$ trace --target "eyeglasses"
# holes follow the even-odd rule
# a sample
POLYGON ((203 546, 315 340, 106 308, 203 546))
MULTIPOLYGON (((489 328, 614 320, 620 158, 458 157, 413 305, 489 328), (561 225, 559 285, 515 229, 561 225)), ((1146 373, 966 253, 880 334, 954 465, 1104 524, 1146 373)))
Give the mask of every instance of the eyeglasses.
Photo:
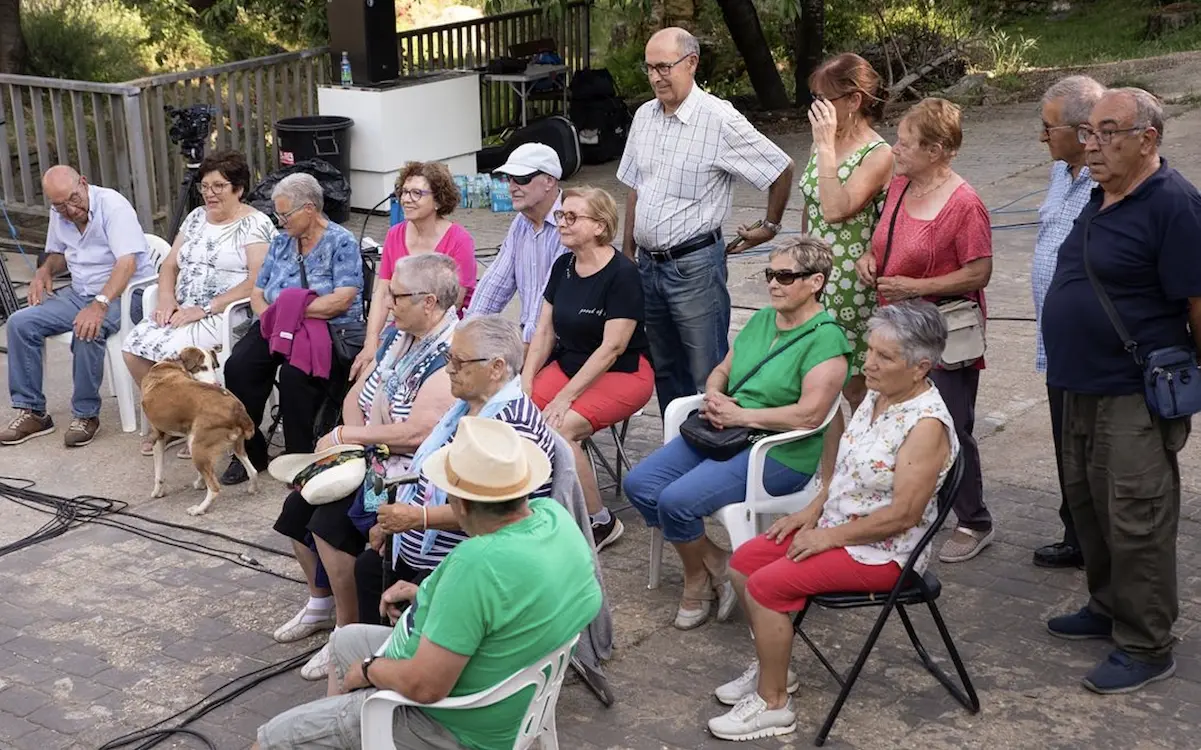
POLYGON ((1051 132, 1053 131, 1065 129, 1074 129, 1078 130, 1079 126, 1073 125, 1060 125, 1052 126, 1042 122, 1041 134, 1050 136, 1051 132))
POLYGON ((812 271, 792 271, 772 269, 769 268, 764 270, 765 281, 769 283, 776 280, 781 286, 788 286, 794 283, 798 279, 807 278, 818 272, 812 271))
POLYGON ((394 293, 389 290, 388 293, 393 300, 400 298, 407 298, 418 297, 433 294, 430 292, 421 291, 419 292, 410 292, 394 293))
POLYGON ((596 217, 589 216, 567 211, 558 210, 553 213, 554 221, 560 222, 569 227, 573 226, 578 219, 587 219, 599 221, 596 217))
POLYGON ((413 202, 418 202, 424 197, 433 194, 433 191, 429 190, 413 189, 402 189, 397 192, 397 196, 402 200, 410 200, 413 202))
POLYGON ((810 91, 811 100, 816 100, 823 99, 828 102, 834 102, 847 97, 852 93, 857 93, 855 92, 851 92, 833 97, 828 97, 816 92, 810 91))
POLYGON ((649 75, 652 71, 661 77, 666 77, 670 75, 674 67, 684 61, 695 53, 688 53, 671 63, 650 63, 643 61, 639 65, 643 73, 649 75))
POLYGON ((508 176, 509 181, 518 185, 523 186, 527 185, 534 179, 540 175, 545 174, 540 171, 536 171, 530 174, 521 176, 513 175, 508 176))
POLYGON ((79 195, 78 191, 82 184, 82 177, 76 184, 66 201, 57 203, 50 203, 51 209, 57 213, 63 214, 68 208, 83 209, 83 198, 79 195))
POLYGON ((300 211, 307 206, 311 204, 307 203, 304 203, 299 206, 295 207, 291 210, 282 214, 278 212, 273 212, 273 215, 279 225, 283 225, 287 223, 293 215, 300 211))
POLYGON ((463 359, 457 357, 453 355, 448 355, 445 367, 448 373, 455 373, 462 369, 465 365, 472 363, 487 362, 493 359, 487 357, 463 359))
POLYGON ((223 192, 232 185, 228 182, 219 182, 208 184, 202 182, 199 186, 199 190, 202 195, 212 194, 215 195, 223 192))
POLYGON ((1087 145, 1089 139, 1095 136, 1099 145, 1108 145, 1116 134, 1141 132, 1148 128, 1141 126, 1119 129, 1105 128, 1094 131, 1090 126, 1082 125, 1077 128, 1077 138, 1079 143, 1087 145))

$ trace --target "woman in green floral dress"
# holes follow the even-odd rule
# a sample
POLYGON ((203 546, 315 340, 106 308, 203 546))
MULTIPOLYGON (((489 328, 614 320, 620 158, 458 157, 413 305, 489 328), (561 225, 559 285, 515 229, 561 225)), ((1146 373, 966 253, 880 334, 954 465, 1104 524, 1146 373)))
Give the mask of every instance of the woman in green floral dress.
MULTIPOLYGON (((853 411, 867 394, 862 371, 867 349, 866 325, 875 307, 875 294, 860 282, 854 264, 868 249, 884 200, 884 191, 894 169, 891 149, 872 126, 882 106, 879 75, 864 58, 847 52, 825 62, 810 76, 809 87, 814 100, 809 112, 814 141, 813 152, 799 184, 806 203, 803 216, 803 230, 826 241, 834 250, 834 267, 823 294, 823 305, 842 326, 853 349, 849 381, 843 392, 853 411)), ((829 431, 841 435, 841 415, 829 431)))

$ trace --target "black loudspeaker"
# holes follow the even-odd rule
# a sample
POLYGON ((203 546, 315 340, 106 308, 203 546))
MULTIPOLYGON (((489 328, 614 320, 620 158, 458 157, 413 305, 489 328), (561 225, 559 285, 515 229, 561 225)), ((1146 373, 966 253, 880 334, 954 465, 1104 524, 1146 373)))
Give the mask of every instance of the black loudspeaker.
POLYGON ((399 73, 399 61, 396 31, 395 0, 327 0, 327 10, 333 78, 335 83, 339 82, 342 53, 347 51, 351 65, 353 83, 357 85, 371 85, 396 79, 399 73))

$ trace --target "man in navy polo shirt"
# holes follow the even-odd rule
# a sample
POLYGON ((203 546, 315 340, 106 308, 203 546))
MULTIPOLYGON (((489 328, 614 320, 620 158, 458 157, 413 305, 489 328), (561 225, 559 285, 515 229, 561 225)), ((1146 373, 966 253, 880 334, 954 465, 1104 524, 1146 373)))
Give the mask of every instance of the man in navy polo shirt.
POLYGON ((1063 437, 1064 488, 1085 562, 1090 599, 1079 612, 1050 619, 1046 625, 1053 635, 1070 639, 1111 638, 1117 648, 1082 681, 1087 688, 1101 694, 1128 692, 1174 674, 1172 625, 1177 616, 1176 543, 1181 493, 1177 455, 1189 435, 1189 419, 1165 421, 1151 413, 1143 396, 1142 369, 1124 349, 1089 280, 1085 265, 1086 244, 1088 261, 1143 354, 1162 347, 1197 345, 1201 330, 1201 194, 1158 155, 1163 133, 1163 112, 1156 98, 1141 89, 1115 89, 1104 94, 1079 132, 1092 178, 1100 185, 1059 250, 1059 260, 1043 310, 1042 329, 1048 357, 1048 385, 1064 390, 1063 437))

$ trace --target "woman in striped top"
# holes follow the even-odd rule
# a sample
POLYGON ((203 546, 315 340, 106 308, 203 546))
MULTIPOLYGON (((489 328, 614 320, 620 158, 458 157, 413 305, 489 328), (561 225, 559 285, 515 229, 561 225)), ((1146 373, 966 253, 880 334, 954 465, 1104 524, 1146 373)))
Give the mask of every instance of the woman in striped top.
MULTIPOLYGON (((365 371, 347 395, 343 407, 343 423, 318 441, 317 451, 339 444, 386 445, 392 455, 373 467, 374 473, 392 477, 408 471, 411 457, 454 401, 446 366, 450 341, 459 320, 453 309, 459 294, 458 272, 453 260, 441 255, 424 254, 398 260, 388 291, 394 325, 387 328, 374 365, 365 371)), ((338 627, 358 621, 354 568, 356 559, 367 545, 367 533, 375 522, 375 507, 365 507, 361 492, 322 506, 309 505, 298 492, 290 493, 273 528, 292 540, 294 552, 309 581, 310 598, 296 615, 273 633, 276 641, 289 643, 331 626, 338 627), (328 572, 329 588, 318 586, 318 563, 328 572)), ((321 650, 302 671, 302 677, 315 680, 325 676, 328 669, 328 649, 321 650)))
MULTIPOLYGON (((450 441, 461 416, 491 417, 510 424, 521 436, 537 444, 554 462, 554 436, 533 401, 522 391, 519 377, 524 351, 520 328, 513 322, 498 315, 483 315, 461 322, 455 332, 448 355, 446 368, 454 396, 459 399, 416 453, 414 464, 450 441)), ((383 591, 381 551, 391 554, 393 571, 400 582, 420 583, 465 536, 449 507, 429 483, 424 473, 415 465, 420 477, 417 484, 401 488, 395 504, 380 506, 377 526, 370 531, 370 548, 360 556, 355 571, 361 622, 381 622, 382 615, 399 616, 395 605, 380 601, 383 591), (391 546, 385 546, 385 535, 392 534, 391 546)), ((533 493, 532 497, 549 496, 552 478, 533 493)))

